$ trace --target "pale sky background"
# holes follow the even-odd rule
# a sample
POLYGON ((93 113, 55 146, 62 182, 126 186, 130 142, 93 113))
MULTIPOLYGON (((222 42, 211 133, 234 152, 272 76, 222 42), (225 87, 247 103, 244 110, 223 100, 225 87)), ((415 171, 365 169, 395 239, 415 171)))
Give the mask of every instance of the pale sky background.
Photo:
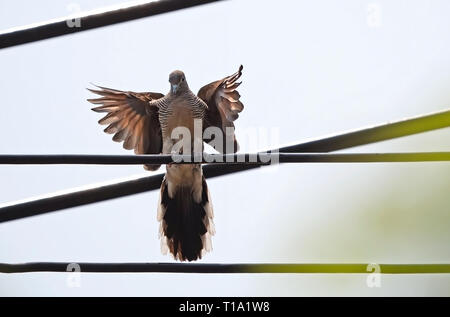
MULTIPOLYGON (((238 136, 250 127, 279 130, 279 143, 284 144, 450 108, 450 2, 445 0, 335 1, 285 1, 237 0, 213 4, 12 48, 0 50, 1 136, 0 154, 28 153, 130 154, 103 132, 86 99, 91 95, 84 89, 92 82, 117 89, 168 92, 168 73, 175 69, 183 69, 193 92, 207 83, 235 72, 240 64, 244 65, 243 83, 239 90, 246 108, 237 122, 238 136)), ((450 165, 446 163, 292 164, 208 180, 215 209, 216 235, 213 240, 214 251, 200 261, 219 263, 301 262, 450 263, 450 165)), ((80 287, 68 287, 66 273, 31 273, 11 275, 0 274, 0 295, 105 296, 113 295, 180 296, 401 295, 450 295, 450 275, 382 276, 380 288, 367 288, 365 275, 278 275, 82 274, 80 287)), ((171 258, 160 254, 156 219, 157 191, 0 224, 0 262, 63 261, 78 262, 173 262, 171 258)), ((147 173, 140 166, 0 166, 0 203, 106 180, 147 173)), ((0 0, 0 30, 69 14, 68 5, 75 2, 84 11, 120 2, 104 0, 62 1, 0 0)), ((449 151, 450 128, 348 150, 354 152, 449 151)), ((241 152, 250 151, 244 140, 241 152)))

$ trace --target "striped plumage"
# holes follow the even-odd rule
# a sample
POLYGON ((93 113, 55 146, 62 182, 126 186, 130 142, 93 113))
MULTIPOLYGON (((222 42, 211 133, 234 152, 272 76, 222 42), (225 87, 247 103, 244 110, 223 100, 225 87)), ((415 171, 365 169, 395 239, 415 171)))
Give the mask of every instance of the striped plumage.
MULTIPOLYGON (((241 84, 237 81, 242 73, 242 65, 236 73, 202 87, 196 95, 190 90, 183 72, 175 71, 170 74, 169 81, 171 85, 169 93, 165 95, 150 92, 138 93, 99 87, 99 90, 88 89, 102 97, 88 100, 97 106, 91 110, 98 112, 106 112, 106 116, 99 121, 100 124, 109 124, 104 132, 114 134, 113 141, 122 142, 125 149, 134 149, 136 154, 170 154, 178 151, 174 144, 180 140, 173 135, 180 127, 188 128, 191 138, 191 153, 197 150, 202 151, 204 147, 196 148, 194 144, 205 141, 209 143, 222 153, 237 152, 238 144, 234 134, 234 122, 238 117, 238 113, 243 110, 243 105, 239 100, 240 96, 236 89, 241 84), (231 143, 235 144, 230 148, 220 148, 211 140, 202 140, 202 133, 197 135, 198 124, 200 124, 200 133, 209 127, 218 127, 223 133, 225 146, 226 129, 231 129, 231 143)), ((203 253, 211 250, 211 237, 215 232, 213 220, 213 210, 210 196, 201 165, 194 164, 168 164, 161 188, 157 216, 160 226, 161 249, 164 254, 169 250, 175 259, 192 261, 202 257, 203 253)), ((144 165, 147 170, 156 170, 160 165, 144 165)))
MULTIPOLYGON (((180 126, 184 126, 188 127, 193 124, 193 119, 204 120, 204 116, 207 105, 189 90, 187 90, 177 95, 169 94, 160 99, 153 101, 153 103, 157 106, 159 114, 159 120, 161 127, 163 141, 168 138, 170 138, 172 128, 171 123, 172 117, 178 121, 186 120, 178 125, 172 127, 180 126)), ((163 149, 163 153, 170 153, 170 148, 165 151, 163 149)))

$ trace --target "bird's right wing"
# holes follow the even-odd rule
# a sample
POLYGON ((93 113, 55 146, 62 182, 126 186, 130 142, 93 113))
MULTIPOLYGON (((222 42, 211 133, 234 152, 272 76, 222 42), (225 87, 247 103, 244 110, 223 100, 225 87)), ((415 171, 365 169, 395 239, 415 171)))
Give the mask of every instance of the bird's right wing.
MULTIPOLYGON (((123 91, 97 86, 99 90, 89 89, 88 90, 100 96, 100 98, 88 99, 88 101, 97 106, 91 109, 96 112, 105 113, 107 114, 97 122, 102 125, 108 125, 103 131, 114 135, 112 139, 117 142, 123 142, 123 147, 129 150, 134 149, 136 154, 158 154, 162 152, 162 138, 161 129, 158 116, 158 108, 153 101, 164 97, 164 94, 149 92, 139 93, 128 91, 123 91)), ((156 170, 161 166, 148 164, 143 166, 148 170, 156 170)))

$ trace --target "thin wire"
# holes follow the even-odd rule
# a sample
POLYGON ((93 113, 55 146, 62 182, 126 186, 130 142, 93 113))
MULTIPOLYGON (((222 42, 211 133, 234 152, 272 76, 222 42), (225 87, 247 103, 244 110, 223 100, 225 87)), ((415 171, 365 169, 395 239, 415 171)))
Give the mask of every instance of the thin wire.
POLYGON ((450 152, 411 152, 407 153, 345 153, 341 154, 319 153, 266 153, 244 154, 206 154, 198 157, 187 155, 0 155, 0 164, 8 164, 12 165, 25 164, 74 164, 97 165, 116 165, 151 164, 189 164, 196 163, 250 165, 267 165, 281 163, 362 163, 385 162, 425 162, 450 161, 450 152))
POLYGON ((344 263, 311 263, 289 264, 203 264, 181 263, 81 263, 59 262, 33 262, 35 263, 12 264, 0 263, 0 273, 55 272, 107 273, 228 273, 263 274, 286 273, 291 274, 295 273, 312 274, 367 274, 371 273, 390 274, 446 274, 450 273, 450 264, 400 264, 344 263))
POLYGON ((175 11, 187 8, 219 1, 223 0, 155 0, 151 1, 132 1, 126 2, 113 6, 54 19, 25 26, 0 31, 0 49, 33 42, 60 36, 84 31, 123 22, 175 11))
MULTIPOLYGON (((106 183, 86 185, 82 188, 68 189, 63 192, 51 193, 18 201, 5 203, 0 208, 0 223, 69 208, 145 192, 151 190, 159 189, 164 175, 158 174, 150 176, 137 176, 127 180, 110 181, 106 183)), ((450 126, 450 109, 385 124, 342 133, 287 146, 272 150, 282 152, 301 152, 305 153, 312 152, 326 152, 344 149, 414 134, 444 128, 450 126)), ((263 165, 251 164, 208 164, 203 167, 203 172, 206 178, 215 177, 258 168, 263 165)))

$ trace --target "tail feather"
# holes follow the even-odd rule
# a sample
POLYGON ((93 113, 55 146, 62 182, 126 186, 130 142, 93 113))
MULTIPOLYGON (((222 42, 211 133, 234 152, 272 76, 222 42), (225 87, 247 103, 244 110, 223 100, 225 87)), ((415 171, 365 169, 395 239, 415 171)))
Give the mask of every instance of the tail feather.
POLYGON ((170 197, 166 178, 161 185, 160 202, 158 210, 158 219, 160 222, 160 227, 161 249, 163 253, 170 251, 174 258, 183 261, 193 261, 201 258, 203 253, 211 250, 211 236, 214 235, 213 215, 212 206, 206 182, 202 175, 202 192, 200 201, 195 201, 192 187, 187 185, 177 187, 173 194, 173 197, 170 197))

